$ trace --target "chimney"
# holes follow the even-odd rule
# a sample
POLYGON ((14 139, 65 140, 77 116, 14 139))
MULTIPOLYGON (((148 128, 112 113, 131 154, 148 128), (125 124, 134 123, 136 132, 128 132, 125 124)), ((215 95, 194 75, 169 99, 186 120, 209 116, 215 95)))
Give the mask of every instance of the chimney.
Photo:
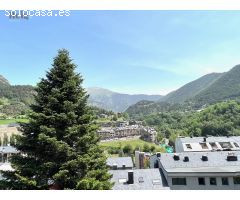
POLYGON ((185 162, 189 162, 189 157, 187 156, 185 156, 183 161, 185 162))
POLYGON ((207 155, 202 155, 202 161, 208 161, 208 159, 207 155))
POLYGON ((180 160, 180 158, 178 154, 174 154, 173 159, 176 161, 180 160))
POLYGON ((161 153, 159 152, 157 152, 156 155, 159 159, 161 157, 161 153))
POLYGON ((132 170, 130 171, 128 171, 128 179, 127 183, 129 184, 133 184, 134 182, 134 174, 132 170))
POLYGON ((113 170, 117 170, 118 166, 117 168, 117 164, 113 164, 113 168, 112 166, 113 170))

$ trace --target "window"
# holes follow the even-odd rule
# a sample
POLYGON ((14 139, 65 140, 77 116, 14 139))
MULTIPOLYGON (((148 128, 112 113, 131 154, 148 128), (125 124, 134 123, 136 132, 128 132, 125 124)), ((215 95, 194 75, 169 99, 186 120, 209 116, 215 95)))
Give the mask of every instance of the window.
POLYGON ((192 149, 191 145, 189 144, 185 144, 187 148, 188 149, 192 149))
POLYGON ((186 178, 172 178, 172 185, 186 185, 186 178))
POLYGON ((217 185, 217 181, 216 178, 212 177, 210 179, 210 185, 217 185))
POLYGON ((220 146, 223 148, 229 149, 233 148, 230 142, 219 142, 220 146))
POLYGON ((203 149, 208 149, 208 147, 206 143, 200 143, 200 144, 202 148, 203 149))
POLYGON ((222 177, 222 185, 229 185, 228 178, 226 177, 222 177))
POLYGON ((240 184, 240 177, 233 177, 234 183, 235 184, 240 184))
POLYGON ((236 143, 234 143, 235 147, 239 148, 239 145, 236 143))
POLYGON ((205 185, 205 178, 200 177, 199 179, 198 177, 198 181, 199 185, 205 185))
POLYGON ((211 145, 212 149, 217 150, 215 149, 219 149, 218 148, 215 142, 210 142, 209 144, 211 145))

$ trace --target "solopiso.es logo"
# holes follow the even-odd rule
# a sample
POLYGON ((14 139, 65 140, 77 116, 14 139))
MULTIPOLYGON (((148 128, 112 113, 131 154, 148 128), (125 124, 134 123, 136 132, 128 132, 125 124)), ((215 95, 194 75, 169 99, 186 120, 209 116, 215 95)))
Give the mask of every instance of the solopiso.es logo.
POLYGON ((11 19, 29 19, 29 17, 44 17, 46 16, 51 17, 58 16, 62 17, 66 16, 70 16, 70 11, 68 10, 5 10, 5 16, 10 18, 11 19))

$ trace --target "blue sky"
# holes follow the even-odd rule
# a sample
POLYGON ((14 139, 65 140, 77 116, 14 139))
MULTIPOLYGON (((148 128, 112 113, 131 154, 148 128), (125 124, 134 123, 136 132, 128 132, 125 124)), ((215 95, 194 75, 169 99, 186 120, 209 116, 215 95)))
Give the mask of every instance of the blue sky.
POLYGON ((77 71, 85 77, 84 87, 101 87, 119 92, 128 93, 165 94, 207 73, 227 71, 235 65, 240 63, 240 11, 234 11, 71 11, 70 17, 33 17, 28 20, 11 20, 4 16, 5 12, 1 10, 0 15, 0 73, 8 79, 11 84, 30 84, 35 85, 51 66, 52 59, 60 48, 67 48, 78 67, 77 71))

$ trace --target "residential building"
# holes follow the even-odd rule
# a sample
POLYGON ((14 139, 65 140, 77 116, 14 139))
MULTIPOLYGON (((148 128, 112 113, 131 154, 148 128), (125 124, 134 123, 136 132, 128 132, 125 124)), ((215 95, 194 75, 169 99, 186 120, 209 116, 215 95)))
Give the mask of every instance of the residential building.
POLYGON ((14 147, 10 146, 0 146, 0 164, 3 163, 8 163, 9 161, 9 159, 13 153, 14 154, 18 153, 18 152, 14 147))
POLYGON ((162 153, 157 157, 159 168, 161 172, 164 176, 167 182, 170 189, 199 190, 240 190, 240 151, 218 151, 216 152, 184 152, 176 154, 172 153, 162 153))
POLYGON ((108 140, 124 138, 131 137, 142 137, 144 140, 154 142, 156 137, 156 132, 153 128, 136 125, 129 125, 131 126, 113 127, 103 127, 97 132, 98 134, 101 138, 101 140, 108 140))

